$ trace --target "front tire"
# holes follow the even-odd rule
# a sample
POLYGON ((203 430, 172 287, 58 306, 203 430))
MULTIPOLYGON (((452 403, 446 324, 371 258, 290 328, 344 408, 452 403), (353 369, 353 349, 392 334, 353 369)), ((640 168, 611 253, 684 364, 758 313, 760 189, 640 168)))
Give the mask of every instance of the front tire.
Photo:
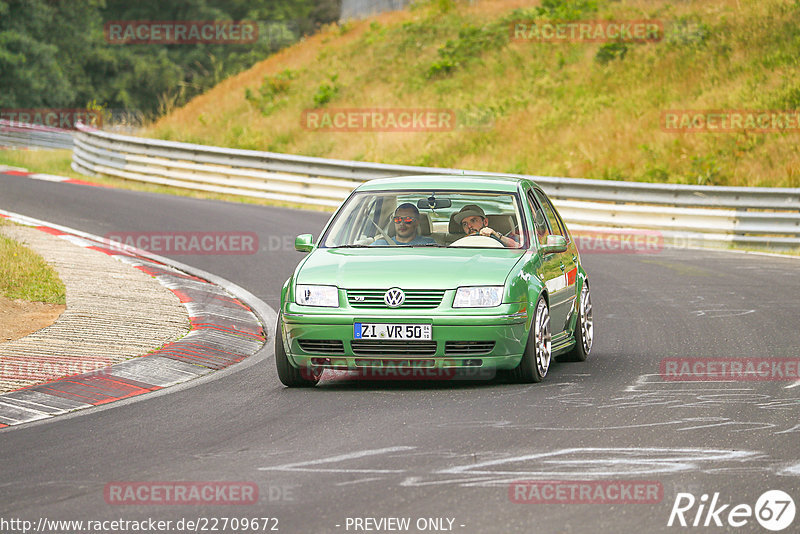
POLYGON ((575 346, 560 358, 564 361, 580 362, 586 360, 591 351, 594 337, 593 332, 593 319, 592 306, 588 283, 584 282, 579 301, 578 312, 574 335, 575 341, 575 346))
POLYGON ((289 361, 285 350, 283 338, 283 326, 282 317, 279 316, 276 327, 275 338, 275 357, 278 376, 281 382, 288 387, 314 387, 318 382, 323 370, 319 368, 309 367, 303 370, 295 368, 289 361))
POLYGON ((513 374, 518 381, 526 383, 540 383, 546 375, 551 362, 551 334, 549 308, 543 297, 539 297, 526 348, 518 367, 514 369, 513 374))

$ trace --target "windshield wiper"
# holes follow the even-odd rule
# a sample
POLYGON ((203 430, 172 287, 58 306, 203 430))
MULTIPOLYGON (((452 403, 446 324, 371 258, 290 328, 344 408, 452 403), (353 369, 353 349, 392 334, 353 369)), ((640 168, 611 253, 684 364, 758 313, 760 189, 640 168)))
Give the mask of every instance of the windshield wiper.
POLYGON ((340 245, 330 248, 366 248, 370 247, 368 245, 356 244, 346 244, 344 245, 340 245))
POLYGON ((424 247, 445 247, 444 245, 440 245, 437 243, 425 243, 427 244, 423 244, 407 245, 411 248, 424 247))

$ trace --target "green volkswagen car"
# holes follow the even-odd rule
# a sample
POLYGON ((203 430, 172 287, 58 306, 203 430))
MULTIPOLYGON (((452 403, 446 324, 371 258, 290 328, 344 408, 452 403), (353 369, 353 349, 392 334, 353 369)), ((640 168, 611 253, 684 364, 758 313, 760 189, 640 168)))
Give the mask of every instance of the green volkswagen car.
POLYGON ((588 280, 577 249, 564 222, 542 189, 531 180, 515 177, 456 175, 395 177, 368 181, 353 191, 328 222, 317 242, 310 233, 296 237, 295 249, 307 253, 282 288, 275 340, 275 355, 279 380, 288 387, 314 386, 327 368, 353 374, 393 370, 396 377, 448 377, 457 372, 482 371, 484 376, 503 370, 521 382, 540 382, 546 375, 553 357, 575 361, 586 360, 593 342, 592 307, 588 280))

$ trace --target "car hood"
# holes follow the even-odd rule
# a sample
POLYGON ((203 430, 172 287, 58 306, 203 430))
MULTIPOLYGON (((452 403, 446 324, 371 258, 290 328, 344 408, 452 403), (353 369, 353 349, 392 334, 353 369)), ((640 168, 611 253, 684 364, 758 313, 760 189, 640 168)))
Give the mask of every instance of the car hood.
POLYGON ((504 249, 434 248, 417 248, 399 247, 374 249, 334 249, 320 248, 312 252, 300 268, 296 278, 297 283, 336 285, 343 288, 379 288, 400 287, 406 289, 450 289, 467 285, 502 285, 515 264, 523 258, 523 251, 504 249))

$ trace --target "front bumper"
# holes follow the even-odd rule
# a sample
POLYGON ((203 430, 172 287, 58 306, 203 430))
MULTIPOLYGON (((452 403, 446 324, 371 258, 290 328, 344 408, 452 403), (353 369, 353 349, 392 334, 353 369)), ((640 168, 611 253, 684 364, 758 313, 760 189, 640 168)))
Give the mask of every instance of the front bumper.
POLYGON ((491 315, 485 310, 470 309, 465 312, 458 310, 393 310, 385 309, 363 310, 339 310, 320 313, 318 309, 290 304, 283 309, 283 336, 286 352, 290 362, 297 368, 317 367, 352 370, 371 368, 455 369, 464 368, 512 369, 517 366, 526 347, 529 322, 525 303, 513 303, 491 308, 491 315), (432 324, 432 340, 423 342, 411 341, 354 340, 354 326, 356 322, 371 323, 432 324))

